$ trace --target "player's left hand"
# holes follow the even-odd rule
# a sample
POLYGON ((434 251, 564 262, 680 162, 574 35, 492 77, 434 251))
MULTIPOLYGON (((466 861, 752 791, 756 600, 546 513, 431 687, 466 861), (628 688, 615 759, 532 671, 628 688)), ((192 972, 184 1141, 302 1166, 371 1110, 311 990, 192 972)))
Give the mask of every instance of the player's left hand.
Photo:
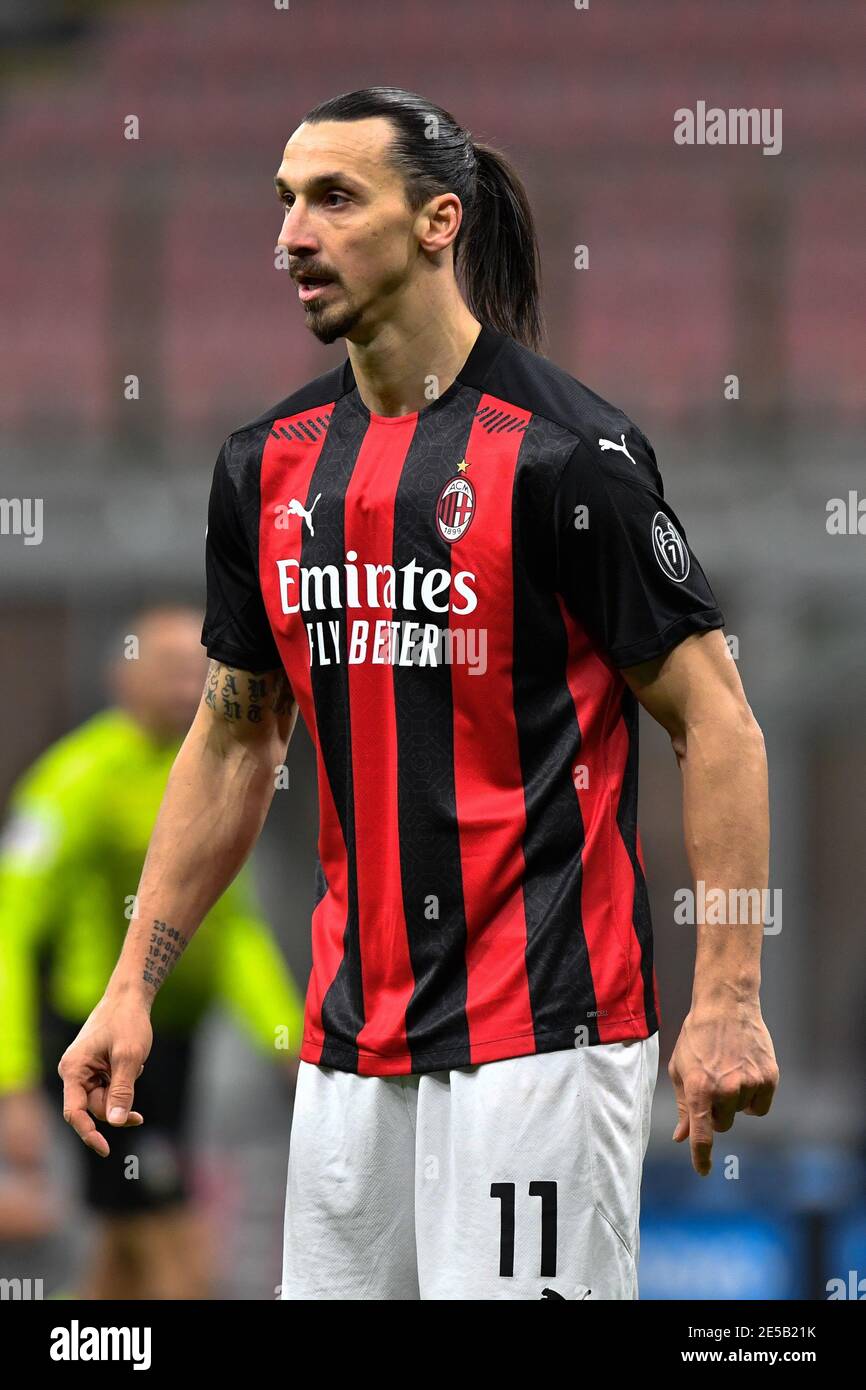
POLYGON ((759 1002, 736 1008, 717 1006, 693 1007, 685 1019, 667 1070, 675 1088, 679 1119, 672 1138, 679 1143, 689 1137, 693 1167, 701 1177, 710 1173, 713 1133, 730 1130, 737 1112, 760 1116, 767 1114, 779 1081, 779 1071, 772 1042, 763 1020, 759 1002))

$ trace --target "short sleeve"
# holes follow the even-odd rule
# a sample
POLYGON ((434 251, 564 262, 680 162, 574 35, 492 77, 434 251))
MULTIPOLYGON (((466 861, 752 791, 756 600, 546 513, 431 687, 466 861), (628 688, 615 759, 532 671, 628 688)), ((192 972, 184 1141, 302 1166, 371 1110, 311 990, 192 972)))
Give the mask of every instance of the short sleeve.
POLYGON ((689 544, 683 525, 666 499, 652 446, 635 426, 626 433, 582 439, 568 457, 559 478, 554 501, 554 558, 556 586, 566 605, 619 668, 653 659, 674 647, 691 634, 722 627, 725 621, 708 580, 689 544))
POLYGON ((280 668, 282 663, 269 623, 261 591, 257 565, 241 518, 235 487, 227 467, 227 447, 224 443, 217 460, 210 494, 206 535, 206 609, 201 640, 210 658, 247 670, 260 671, 280 668))

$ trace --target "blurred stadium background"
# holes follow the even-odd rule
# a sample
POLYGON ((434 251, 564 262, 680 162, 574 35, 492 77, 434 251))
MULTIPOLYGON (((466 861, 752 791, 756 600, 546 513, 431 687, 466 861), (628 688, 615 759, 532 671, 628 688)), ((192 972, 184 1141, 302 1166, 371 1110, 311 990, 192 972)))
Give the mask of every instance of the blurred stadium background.
MULTIPOLYGON (((765 936, 763 1001, 783 1075, 771 1114, 718 1137, 712 1177, 697 1179, 685 1149, 670 1142, 676 1115, 666 1067, 690 995, 693 929, 674 923, 674 893, 689 882, 681 835, 679 776, 665 734, 644 722, 641 819, 652 893, 662 1011, 662 1058, 643 1193, 642 1297, 825 1298, 827 1280, 866 1270, 863 1122, 866 958, 863 785, 866 781, 864 535, 828 535, 827 501, 864 489, 866 226, 866 9, 859 0, 593 1, 584 12, 563 0, 353 2, 86 3, 72 0, 5 0, 0 19, 2 498, 44 498, 43 543, 0 535, 0 645, 4 658, 4 717, 0 726, 0 794, 47 744, 99 707, 101 647, 119 620, 144 597, 202 596, 205 507, 214 458, 225 435, 344 356, 342 343, 325 350, 307 333, 272 251, 280 222, 271 184, 285 142, 306 109, 326 96, 376 83, 421 90, 515 160, 530 191, 542 242, 549 356, 633 416, 653 441, 670 497, 719 596, 748 694, 768 741, 774 818, 771 887, 782 890, 783 930, 765 936), (783 108, 783 152, 767 157, 756 147, 679 147, 673 142, 674 110, 707 106, 783 108), (126 375, 140 377, 140 400, 125 399, 126 375), (740 399, 724 399, 724 378, 737 374, 740 399), (739 1180, 725 1180, 727 1154, 739 1157, 739 1180), (574 269, 577 245, 589 247, 589 269, 574 269), (128 115, 140 120, 139 139, 123 138, 128 115)), ((214 1019, 199 1058, 200 1186, 220 1239, 220 1286, 229 1298, 271 1298, 277 1281, 289 1113, 268 1069, 224 1020, 214 1019)), ((314 765, 301 724, 289 749, 290 789, 278 792, 255 862, 260 889, 298 979, 307 980, 316 816, 314 765)), ((37 1248, 0 1250, 0 1275, 31 1273, 62 1289, 85 1241, 62 1133, 57 1132, 57 1170, 72 1183, 66 1228, 37 1248)))

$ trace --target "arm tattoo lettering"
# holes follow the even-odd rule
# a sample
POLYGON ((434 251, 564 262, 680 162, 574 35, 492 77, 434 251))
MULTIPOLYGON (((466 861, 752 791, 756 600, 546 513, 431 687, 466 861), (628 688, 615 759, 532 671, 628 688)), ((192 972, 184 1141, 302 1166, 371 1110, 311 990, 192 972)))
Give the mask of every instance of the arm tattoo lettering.
POLYGON ((291 708, 292 694, 288 679, 283 671, 271 673, 249 673, 210 659, 204 693, 204 700, 215 713, 221 713, 225 719, 236 722, 262 723, 268 709, 279 716, 291 708))
POLYGON ((220 693, 222 701, 222 709, 224 717, 229 720, 238 720, 242 718, 240 702, 234 697, 238 695, 237 678, 232 668, 226 668, 223 672, 223 679, 220 693))
POLYGON ((143 973, 143 980, 157 991, 180 958, 187 943, 181 932, 168 926, 166 922, 154 918, 143 973))

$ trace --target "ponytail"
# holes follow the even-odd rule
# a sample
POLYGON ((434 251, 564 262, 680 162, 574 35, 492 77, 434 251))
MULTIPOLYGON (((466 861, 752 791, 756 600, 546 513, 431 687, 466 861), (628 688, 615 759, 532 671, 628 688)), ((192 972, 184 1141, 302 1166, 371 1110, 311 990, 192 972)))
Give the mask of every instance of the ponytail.
POLYGON ((468 131, 459 126, 451 114, 418 94, 391 87, 374 87, 344 94, 319 104, 304 117, 304 122, 351 121, 377 116, 388 118, 395 131, 388 158, 403 176, 409 207, 417 211, 434 195, 451 191, 460 198, 464 217, 454 242, 454 269, 468 306, 477 319, 537 351, 544 333, 540 301, 540 258, 533 218, 526 191, 514 167, 501 153, 484 144, 474 144, 468 131))
POLYGON ((460 273, 468 306, 477 318, 537 351, 543 339, 543 321, 539 301, 540 259, 532 212, 525 189, 514 167, 502 154, 486 145, 473 145, 476 165, 475 192, 457 239, 460 273))

